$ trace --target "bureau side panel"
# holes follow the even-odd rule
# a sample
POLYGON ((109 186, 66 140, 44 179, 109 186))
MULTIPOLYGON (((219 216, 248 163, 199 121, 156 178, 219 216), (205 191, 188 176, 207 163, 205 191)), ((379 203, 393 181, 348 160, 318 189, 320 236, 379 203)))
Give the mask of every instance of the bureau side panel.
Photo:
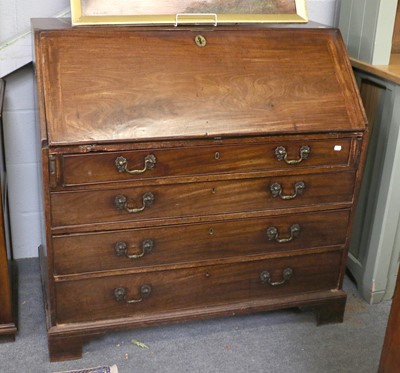
POLYGON ((41 271, 41 276, 46 315, 47 326, 50 327, 55 324, 55 317, 56 313, 54 297, 54 287, 53 266, 53 255, 51 229, 51 206, 49 186, 49 178, 50 174, 48 149, 44 148, 41 153, 42 159, 41 158, 42 171, 41 175, 42 187, 42 196, 44 219, 44 232, 41 239, 45 240, 39 248, 39 255, 41 271))

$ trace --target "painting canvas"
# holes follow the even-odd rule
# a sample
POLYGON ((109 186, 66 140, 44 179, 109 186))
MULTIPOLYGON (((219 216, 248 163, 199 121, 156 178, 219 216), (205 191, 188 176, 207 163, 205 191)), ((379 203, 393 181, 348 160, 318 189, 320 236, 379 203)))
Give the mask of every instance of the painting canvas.
POLYGON ((84 24, 168 24, 187 23, 193 24, 209 23, 212 18, 216 23, 244 23, 267 22, 307 22, 307 16, 305 0, 155 0, 151 1, 141 0, 71 0, 72 23, 75 25, 84 24))
POLYGON ((295 4, 293 0, 200 0, 161 0, 152 2, 140 0, 132 1, 110 0, 82 0, 82 9, 85 15, 103 15, 107 14, 120 15, 144 15, 153 14, 155 15, 185 13, 193 13, 246 14, 261 14, 265 13, 280 14, 292 14, 296 12, 295 4))

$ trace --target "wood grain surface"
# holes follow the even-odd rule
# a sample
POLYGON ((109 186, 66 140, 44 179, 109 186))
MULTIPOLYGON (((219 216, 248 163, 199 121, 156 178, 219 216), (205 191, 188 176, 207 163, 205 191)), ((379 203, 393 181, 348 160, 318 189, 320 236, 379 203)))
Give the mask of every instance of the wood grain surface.
POLYGON ((341 57, 343 45, 336 31, 296 30, 296 38, 293 38, 293 31, 285 29, 243 29, 240 33, 222 28, 200 30, 208 42, 204 48, 196 46, 194 39, 199 32, 186 29, 166 30, 109 29, 103 28, 90 28, 40 35, 39 67, 43 70, 44 93, 46 102, 45 117, 49 144, 61 144, 173 138, 178 132, 182 138, 261 134, 363 130, 366 120, 359 117, 354 82, 348 78, 348 66, 341 57))
POLYGON ((310 140, 305 136, 302 141, 282 140, 278 142, 268 141, 243 145, 239 142, 235 145, 214 144, 207 146, 154 149, 131 151, 106 152, 87 154, 63 155, 59 161, 60 167, 59 184, 63 186, 70 186, 84 184, 106 183, 116 181, 132 181, 146 179, 154 179, 158 181, 162 178, 189 176, 260 172, 321 167, 331 168, 335 166, 343 168, 352 166, 351 162, 355 159, 356 147, 352 145, 355 138, 317 140, 310 140), (117 158, 122 157, 126 158, 128 170, 142 170, 145 166, 145 157, 153 154, 156 160, 154 167, 140 174, 132 175, 126 172, 119 172, 115 164, 117 158), (288 161, 300 159, 300 151, 303 146, 307 146, 311 149, 308 158, 299 163, 291 165, 277 158, 275 152, 278 147, 285 147, 288 161))
POLYGON ((151 272, 138 275, 123 276, 57 283, 56 288, 58 313, 57 318, 58 323, 92 321, 104 319, 112 319, 124 317, 157 314, 161 320, 164 312, 174 311, 178 313, 186 309, 204 308, 223 304, 247 301, 251 303, 261 298, 269 298, 289 296, 301 292, 308 292, 333 289, 337 289, 337 279, 341 257, 340 250, 327 253, 233 264, 229 265, 199 266, 195 268, 169 271, 151 272), (119 302, 114 299, 114 288, 123 287, 127 289, 127 300, 140 298, 139 288, 145 284, 149 284, 152 289, 150 295, 140 303, 134 304, 128 304, 123 301, 119 302), (285 283, 279 286, 272 286, 261 282, 260 273, 266 270, 270 271, 273 283, 282 281, 282 273, 284 269, 290 267, 293 271, 293 277, 285 283))
POLYGON ((106 190, 70 192, 55 192, 51 194, 52 214, 52 225, 56 227, 103 223, 116 223, 120 221, 145 221, 151 225, 151 220, 179 218, 197 216, 217 215, 256 211, 264 211, 314 205, 342 203, 352 204, 354 185, 354 172, 334 173, 249 179, 243 180, 231 180, 212 182, 155 186, 154 185, 106 190), (143 208, 143 196, 147 193, 152 193, 154 197, 154 202, 139 213, 130 213, 125 210, 118 209, 115 204, 115 198, 120 195, 126 196, 130 208, 143 208), (284 200, 279 197, 274 197, 270 189, 273 183, 280 183, 283 197, 292 196, 296 193, 295 184, 302 181, 305 185, 304 191, 292 199, 284 200))
MULTIPOLYGON (((2 168, 0 174, 1 181, 0 196, 0 342, 3 340, 14 340, 17 331, 14 317, 15 311, 13 307, 15 306, 15 300, 13 299, 12 284, 13 279, 11 269, 12 271, 10 254, 7 246, 6 231, 7 227, 5 224, 4 218, 5 214, 3 197, 7 195, 3 188, 7 185, 4 179, 5 175, 3 167, 3 163, 0 164, 2 168)), ((4 81, 0 78, 0 130, 3 131, 3 125, 2 120, 5 85, 4 81)))
POLYGON ((150 269, 155 266, 162 267, 174 265, 189 266, 199 262, 220 261, 243 256, 266 255, 273 253, 278 254, 300 250, 339 245, 345 245, 345 240, 349 219, 349 209, 315 213, 303 213, 260 218, 254 218, 229 221, 179 225, 165 227, 137 229, 97 233, 60 235, 53 238, 54 261, 54 274, 58 276, 72 274, 99 272, 118 269, 150 269), (126 242, 128 255, 138 255, 143 252, 142 245, 145 240, 151 240, 153 244, 152 250, 140 258, 130 259, 125 255, 117 255, 115 247, 118 242, 126 242), (289 228, 297 223, 300 227, 300 232, 291 242, 279 243, 269 238, 267 232, 268 227, 276 227, 279 233, 278 238, 290 238, 291 233, 289 228))

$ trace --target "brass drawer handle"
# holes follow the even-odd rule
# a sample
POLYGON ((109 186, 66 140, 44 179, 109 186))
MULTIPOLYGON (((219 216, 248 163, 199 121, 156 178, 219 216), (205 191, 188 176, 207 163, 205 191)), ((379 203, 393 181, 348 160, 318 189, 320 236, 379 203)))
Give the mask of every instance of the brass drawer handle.
POLYGON ((298 164, 307 159, 311 151, 310 147, 306 145, 302 146, 299 151, 300 158, 296 160, 288 160, 287 157, 287 153, 286 148, 282 146, 278 146, 275 150, 275 155, 278 160, 284 160, 287 164, 291 165, 294 164, 298 164))
POLYGON ((267 228, 267 233, 269 241, 270 240, 274 240, 279 243, 284 243, 291 242, 294 238, 298 236, 301 230, 300 225, 298 224, 293 224, 290 228, 290 237, 286 238, 279 238, 279 233, 277 228, 272 226, 272 227, 267 228))
POLYGON ((290 195, 282 195, 283 191, 282 187, 279 183, 275 183, 271 184, 270 189, 271 192, 274 198, 278 196, 282 199, 284 200, 288 200, 293 199, 302 194, 305 188, 306 187, 304 182, 303 181, 299 181, 295 183, 294 187, 295 191, 294 194, 290 195))
POLYGON ((136 299, 128 300, 126 299, 127 295, 127 289, 123 287, 115 288, 114 291, 114 297, 116 301, 121 302, 125 302, 128 304, 133 304, 142 302, 145 298, 149 296, 152 290, 152 289, 151 285, 145 284, 140 287, 140 298, 136 299))
POLYGON ((138 259, 151 252, 154 246, 154 241, 150 239, 147 239, 142 242, 141 249, 141 253, 139 254, 135 254, 129 255, 128 252, 128 246, 127 242, 123 241, 118 241, 120 242, 115 243, 114 247, 115 253, 118 256, 125 256, 130 259, 138 259))
POLYGON ((142 207, 138 208, 133 208, 129 207, 128 198, 124 195, 117 195, 114 200, 116 208, 120 210, 125 210, 129 213, 138 213, 144 211, 146 207, 150 206, 154 201, 155 198, 153 194, 154 193, 148 192, 142 195, 142 207))
POLYGON ((122 156, 117 157, 115 161, 115 164, 118 170, 118 172, 122 173, 125 172, 132 175, 142 174, 148 170, 153 169, 156 163, 156 157, 152 154, 145 156, 144 163, 144 168, 140 170, 129 170, 128 167, 128 162, 126 158, 122 156))
POLYGON ((277 286, 282 285, 291 279, 291 278, 293 274, 293 270, 291 268, 287 268, 283 270, 282 275, 283 278, 282 281, 273 282, 271 279, 271 275, 269 271, 266 270, 260 273, 260 279, 263 284, 267 284, 267 283, 272 286, 277 286))

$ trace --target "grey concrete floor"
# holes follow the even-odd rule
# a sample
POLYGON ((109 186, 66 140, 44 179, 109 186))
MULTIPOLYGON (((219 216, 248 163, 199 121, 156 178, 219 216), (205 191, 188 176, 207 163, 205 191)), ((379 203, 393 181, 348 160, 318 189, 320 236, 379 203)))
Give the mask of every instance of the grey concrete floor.
POLYGON ((344 323, 316 327, 313 313, 296 310, 287 310, 236 317, 214 319, 168 326, 153 327, 113 333, 85 345, 83 359, 52 364, 48 361, 47 342, 38 263, 37 259, 17 260, 19 271, 19 332, 15 342, 0 344, 0 373, 27 372, 33 373, 54 372, 117 364, 119 373, 186 372, 224 372, 315 373, 376 373, 390 308, 390 301, 370 306, 360 298, 353 283, 346 277, 345 286, 348 296, 344 323), (149 348, 142 349, 131 343, 132 339, 145 343, 149 348))

